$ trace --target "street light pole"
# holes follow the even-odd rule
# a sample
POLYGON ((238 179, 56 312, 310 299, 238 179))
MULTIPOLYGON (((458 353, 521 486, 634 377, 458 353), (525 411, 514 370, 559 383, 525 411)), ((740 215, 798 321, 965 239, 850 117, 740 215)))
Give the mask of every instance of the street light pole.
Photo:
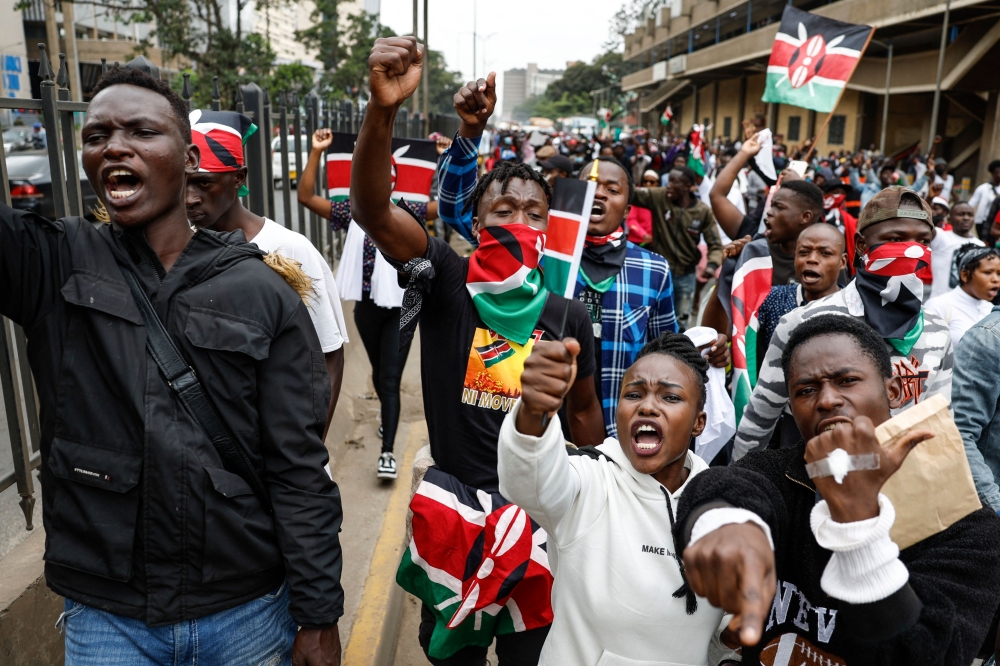
POLYGON ((893 54, 893 45, 891 39, 888 43, 887 67, 886 80, 885 97, 883 106, 882 127, 880 145, 880 152, 884 157, 885 153, 888 115, 888 110, 890 98, 890 89, 891 73, 893 54))
POLYGON ((473 0, 474 11, 473 42, 473 73, 472 80, 477 81, 477 46, 477 0, 473 0))
POLYGON ((422 72, 423 86, 423 135, 426 137, 429 133, 429 81, 430 61, 428 20, 429 8, 429 0, 424 0, 424 64, 422 72))
MULTIPOLYGON (((419 0, 413 0, 413 36, 419 40, 419 0)), ((412 109, 412 113, 417 113, 420 109, 419 101, 420 95, 419 85, 411 97, 412 109)))

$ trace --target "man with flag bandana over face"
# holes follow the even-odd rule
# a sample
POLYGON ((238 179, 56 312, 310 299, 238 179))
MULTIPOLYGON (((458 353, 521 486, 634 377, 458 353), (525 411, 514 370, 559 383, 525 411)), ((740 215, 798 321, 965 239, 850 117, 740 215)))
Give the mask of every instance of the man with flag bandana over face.
POLYGON ((788 394, 780 358, 791 333, 802 321, 821 314, 840 314, 864 320, 884 339, 891 356, 893 371, 903 382, 903 402, 893 414, 939 393, 950 400, 953 362, 953 351, 948 326, 940 317, 922 309, 923 277, 928 273, 931 262, 930 244, 935 232, 930 206, 913 191, 902 187, 888 187, 872 197, 859 218, 855 240, 858 266, 855 279, 839 292, 795 310, 783 317, 772 337, 758 380, 739 426, 733 458, 737 460, 748 452, 766 446, 778 419, 788 402, 788 394))
MULTIPOLYGON (((412 36, 378 39, 369 60, 371 97, 354 153, 351 182, 365 184, 350 191, 353 217, 389 260, 401 266, 410 277, 400 319, 402 343, 408 341, 419 318, 425 413, 434 465, 424 480, 440 490, 424 514, 414 497, 413 537, 396 578, 425 602, 419 638, 432 663, 461 666, 481 663, 495 635, 500 664, 536 664, 552 616, 548 594, 551 578, 544 552, 545 534, 498 494, 497 443, 503 419, 519 395, 524 361, 536 341, 556 338, 561 331, 582 344, 577 378, 567 397, 571 431, 575 445, 599 444, 604 438, 604 425, 594 381, 592 322, 582 304, 545 291, 538 266, 548 217, 548 187, 537 173, 522 165, 503 163, 480 182, 472 198, 473 228, 480 245, 467 261, 438 238, 430 238, 404 207, 390 204, 391 135, 396 112, 420 82, 424 51, 412 36), (492 534, 501 516, 517 519, 521 534, 495 554, 492 534), (473 512, 482 514, 482 523, 464 521, 473 512), (451 581, 451 587, 434 582, 451 581)), ((459 139, 479 138, 496 101, 492 76, 466 86, 455 97, 461 121, 459 139)))

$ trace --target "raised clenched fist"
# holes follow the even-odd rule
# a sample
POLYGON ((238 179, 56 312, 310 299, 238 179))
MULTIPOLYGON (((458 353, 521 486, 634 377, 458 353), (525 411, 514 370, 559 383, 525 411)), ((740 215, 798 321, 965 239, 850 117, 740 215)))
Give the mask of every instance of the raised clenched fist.
POLYGON ((403 102, 412 95, 420 83, 423 64, 424 48, 413 36, 403 36, 377 39, 369 57, 369 85, 371 96, 369 103, 381 108, 392 109, 398 108, 403 102))

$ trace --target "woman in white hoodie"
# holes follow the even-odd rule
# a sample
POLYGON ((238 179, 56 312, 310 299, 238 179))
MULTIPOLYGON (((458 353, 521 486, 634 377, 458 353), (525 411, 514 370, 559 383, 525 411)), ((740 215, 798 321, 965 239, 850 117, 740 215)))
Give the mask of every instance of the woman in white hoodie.
POLYGON ((715 655, 725 650, 715 639, 724 614, 690 591, 672 536, 673 518, 679 498, 690 478, 707 468, 706 463, 689 451, 690 441, 704 430, 706 419, 704 408, 708 365, 687 337, 669 332, 646 345, 624 376, 617 411, 618 432, 624 441, 611 438, 582 455, 570 455, 564 443, 556 412, 573 381, 579 344, 574 340, 536 343, 522 375, 522 396, 504 422, 499 439, 500 493, 523 508, 548 533, 548 558, 555 578, 552 593, 554 620, 539 663, 547 665, 612 666, 701 666, 718 664, 715 655))

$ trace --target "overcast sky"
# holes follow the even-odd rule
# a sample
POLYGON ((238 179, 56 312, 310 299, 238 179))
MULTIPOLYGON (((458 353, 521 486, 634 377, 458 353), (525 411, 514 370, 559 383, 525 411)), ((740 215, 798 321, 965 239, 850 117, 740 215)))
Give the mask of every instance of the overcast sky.
MULTIPOLYGON (((473 73, 473 3, 478 1, 478 23, 479 43, 476 72, 479 77, 486 71, 497 71, 498 95, 502 107, 503 70, 521 68, 534 61, 543 69, 564 69, 567 61, 583 60, 588 62, 602 52, 602 45, 607 41, 610 19, 622 4, 619 0, 428 0, 429 4, 429 41, 431 49, 443 51, 450 70, 461 70, 465 79, 470 80, 473 73)), ((412 34, 413 0, 381 0, 381 21, 399 34, 412 34)), ((424 0, 420 0, 421 32, 424 0)))

